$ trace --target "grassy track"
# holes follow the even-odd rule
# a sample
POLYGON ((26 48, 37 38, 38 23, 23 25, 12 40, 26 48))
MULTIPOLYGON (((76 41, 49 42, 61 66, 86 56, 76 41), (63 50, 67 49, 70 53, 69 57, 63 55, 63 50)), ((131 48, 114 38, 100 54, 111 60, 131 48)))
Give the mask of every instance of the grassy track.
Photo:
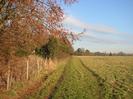
POLYGON ((40 89, 36 92, 28 96, 25 96, 24 99, 133 99, 133 60, 132 62, 133 57, 73 57, 64 65, 60 65, 56 71, 51 75, 48 78, 44 83, 40 89))
POLYGON ((101 99, 101 91, 99 87, 96 79, 92 74, 91 72, 87 72, 89 71, 85 68, 83 66, 79 60, 78 58, 73 58, 69 63, 67 66, 66 71, 64 75, 64 79, 57 90, 55 94, 52 98, 53 99, 101 99))
POLYGON ((99 89, 100 97, 98 98, 102 99, 100 98, 105 98, 106 91, 105 80, 102 78, 96 73, 84 64, 82 60, 80 58, 80 61, 84 68, 85 68, 89 71, 88 72, 92 73, 92 75, 96 78, 98 86, 99 86, 99 89))

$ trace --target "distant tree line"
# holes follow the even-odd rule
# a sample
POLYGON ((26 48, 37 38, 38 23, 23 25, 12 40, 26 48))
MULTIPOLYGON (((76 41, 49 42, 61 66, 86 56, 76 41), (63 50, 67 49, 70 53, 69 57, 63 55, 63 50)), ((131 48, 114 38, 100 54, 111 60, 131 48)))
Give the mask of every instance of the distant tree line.
POLYGON ((75 50, 73 54, 79 56, 133 56, 133 54, 121 52, 115 53, 109 52, 111 53, 101 52, 91 52, 90 50, 82 48, 77 48, 79 49, 75 50))

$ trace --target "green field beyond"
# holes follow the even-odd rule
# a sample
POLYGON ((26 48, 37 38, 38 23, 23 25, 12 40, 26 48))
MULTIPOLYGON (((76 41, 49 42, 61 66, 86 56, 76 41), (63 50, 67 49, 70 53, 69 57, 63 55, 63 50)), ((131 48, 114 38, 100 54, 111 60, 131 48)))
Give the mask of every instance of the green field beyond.
POLYGON ((60 65, 56 71, 54 71, 42 85, 42 86, 38 91, 27 96, 24 96, 25 99, 133 99, 133 57, 125 57, 113 56, 109 57, 103 56, 105 57, 99 56, 92 56, 84 57, 86 56, 79 57, 74 56, 68 60, 65 64, 60 65))

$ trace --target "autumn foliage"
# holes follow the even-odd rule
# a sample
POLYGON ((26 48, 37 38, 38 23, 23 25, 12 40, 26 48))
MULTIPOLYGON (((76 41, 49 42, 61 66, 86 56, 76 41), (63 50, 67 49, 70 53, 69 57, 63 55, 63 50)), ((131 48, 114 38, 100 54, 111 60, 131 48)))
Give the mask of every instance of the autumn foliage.
MULTIPOLYGON (((60 5, 61 3, 70 4, 74 3, 76 0, 25 0, 0 0, 0 82, 6 84, 7 86, 7 90, 10 86, 9 85, 11 77, 16 77, 13 75, 17 75, 15 73, 18 73, 20 69, 16 66, 19 65, 15 60, 19 59, 18 55, 19 56, 23 56, 28 64, 29 60, 29 56, 32 54, 35 54, 35 49, 40 48, 49 42, 51 36, 57 39, 63 43, 59 43, 61 44, 65 44, 62 46, 66 46, 71 49, 72 48, 71 44, 72 44, 69 40, 69 39, 74 36, 69 32, 65 30, 62 24, 62 20, 64 19, 64 14, 62 9, 60 5), (16 71, 15 72, 13 72, 14 69, 16 71)), ((17 81, 19 77, 17 78, 11 78, 17 81)), ((22 76, 23 73, 20 76, 22 79, 25 74, 22 76)), ((27 76, 29 72, 30 71, 27 71, 27 76)), ((21 72, 25 72, 25 68, 24 71, 21 72)), ((29 67, 26 68, 29 69, 29 67)))

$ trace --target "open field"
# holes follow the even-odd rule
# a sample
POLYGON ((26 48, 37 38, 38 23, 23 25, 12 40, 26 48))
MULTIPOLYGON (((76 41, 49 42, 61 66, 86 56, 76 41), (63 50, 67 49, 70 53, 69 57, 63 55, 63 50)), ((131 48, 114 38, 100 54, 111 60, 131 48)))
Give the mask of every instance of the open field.
POLYGON ((46 87, 54 86, 51 90, 51 92, 50 93, 48 88, 42 87, 42 89, 36 93, 34 93, 30 96, 27 96, 28 99, 34 99, 38 98, 40 99, 44 99, 45 97, 49 99, 133 99, 133 57, 117 57, 119 56, 111 57, 107 57, 93 56, 87 57, 81 56, 83 57, 72 57, 65 66, 66 67, 61 67, 62 69, 65 68, 64 69, 61 74, 60 72, 60 68, 58 71, 59 74, 57 76, 55 72, 55 74, 49 78, 50 84, 46 87), (55 79, 58 78, 59 79, 54 82, 51 80, 55 78, 55 79), (49 92, 49 94, 45 94, 49 92), (53 86, 52 84, 53 82, 53 86))
POLYGON ((73 56, 66 62, 58 66, 58 67, 53 73, 49 75, 47 79, 42 82, 40 87, 34 92, 29 94, 25 94, 19 97, 19 98, 24 99, 133 99, 133 57, 112 56, 108 57, 104 56, 73 56))
POLYGON ((98 82, 100 82, 100 86, 104 87, 103 88, 101 91, 105 94, 104 95, 103 99, 105 98, 108 99, 133 99, 133 57, 121 57, 117 56, 113 57, 102 57, 98 56, 100 57, 78 57, 81 59, 84 66, 85 67, 89 70, 88 71, 92 72, 93 76, 95 76, 96 77, 98 82))

